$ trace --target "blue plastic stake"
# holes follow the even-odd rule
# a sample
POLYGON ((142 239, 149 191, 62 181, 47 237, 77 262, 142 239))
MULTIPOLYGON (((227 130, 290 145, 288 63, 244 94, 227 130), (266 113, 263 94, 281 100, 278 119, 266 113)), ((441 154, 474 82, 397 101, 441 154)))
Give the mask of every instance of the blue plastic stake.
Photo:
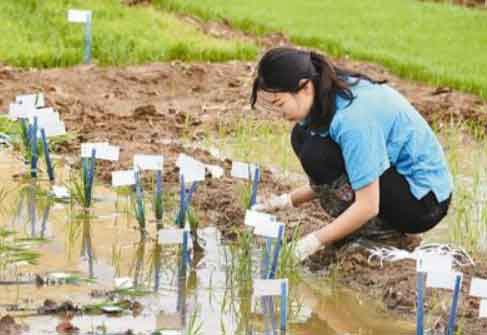
POLYGON ((85 42, 84 59, 84 63, 86 64, 90 64, 91 62, 91 54, 92 34, 92 15, 90 12, 88 15, 87 13, 87 18, 85 24, 85 42))
POLYGON ((185 175, 181 174, 180 179, 180 198, 179 211, 177 219, 177 223, 181 229, 184 227, 185 217, 185 195, 186 191, 185 186, 184 176, 185 175))
POLYGON ((258 188, 260 180, 260 169, 258 166, 255 171, 255 172, 252 185, 252 191, 250 201, 250 207, 254 206, 256 204, 256 200, 258 188))
POLYGON ((288 310, 287 312, 288 304, 288 285, 286 281, 281 282, 281 287, 280 308, 280 316, 281 330, 286 331, 287 319, 288 310))
POLYGON ((423 272, 418 272, 417 275, 416 285, 417 293, 417 303, 416 301, 417 306, 416 327, 416 334, 419 335, 423 335, 424 333, 424 286, 425 278, 426 274, 423 272))
POLYGON ((44 153, 47 167, 48 176, 50 181, 54 181, 54 172, 51 160, 47 141, 44 128, 42 128, 41 131, 41 135, 43 146, 44 153))
POLYGON ((183 234, 182 253, 182 264, 181 262, 182 269, 182 273, 186 273, 186 266, 188 257, 187 254, 189 254, 188 250, 189 236, 188 231, 184 231, 183 234))
POLYGON ((158 222, 158 225, 161 225, 161 221, 163 217, 163 209, 162 188, 162 171, 158 170, 157 172, 156 170, 156 189, 154 197, 154 201, 155 217, 158 222))
POLYGON ((457 274, 455 284, 453 295, 451 308, 449 317, 448 322, 448 328, 447 335, 454 335, 454 331, 456 320, 457 309, 458 301, 461 289, 461 278, 462 278, 460 274, 457 274))
POLYGON ((37 160, 38 162, 37 141, 37 128, 38 122, 37 117, 34 117, 34 123, 31 132, 31 151, 32 155, 31 160, 31 177, 36 178, 37 176, 37 160))
POLYGON ((162 193, 162 174, 161 170, 157 170, 156 173, 156 194, 159 195, 162 193))
POLYGON ((94 178, 95 169, 96 161, 96 150, 97 149, 93 148, 91 154, 90 164, 87 176, 86 191, 87 194, 85 196, 87 200, 87 205, 89 206, 91 205, 92 197, 92 193, 94 178))
POLYGON ((276 274, 279 257, 280 249, 281 249, 284 231, 284 227, 285 226, 281 225, 278 232, 278 236, 275 247, 274 248, 274 252, 272 262, 271 269, 269 273, 268 279, 274 279, 276 274))

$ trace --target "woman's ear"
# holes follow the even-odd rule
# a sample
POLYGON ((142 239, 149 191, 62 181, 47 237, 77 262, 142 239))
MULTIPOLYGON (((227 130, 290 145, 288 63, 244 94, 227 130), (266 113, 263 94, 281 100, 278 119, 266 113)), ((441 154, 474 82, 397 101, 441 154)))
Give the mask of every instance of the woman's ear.
POLYGON ((314 86, 312 81, 308 79, 301 79, 299 82, 299 86, 304 85, 304 87, 302 89, 307 96, 314 96, 314 86))

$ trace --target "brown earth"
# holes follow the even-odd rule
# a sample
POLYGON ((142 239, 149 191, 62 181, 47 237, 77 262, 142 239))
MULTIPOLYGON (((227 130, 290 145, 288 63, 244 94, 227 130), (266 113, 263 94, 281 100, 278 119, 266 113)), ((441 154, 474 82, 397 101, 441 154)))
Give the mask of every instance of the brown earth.
POLYGON ((483 0, 420 0, 423 1, 442 2, 446 2, 452 4, 473 8, 486 9, 487 7, 487 1, 483 0))
MULTIPOLYGON (((228 172, 231 162, 227 160, 222 162, 203 149, 185 148, 178 139, 184 137, 198 143, 205 134, 216 134, 216 130, 223 129, 226 136, 233 136, 236 122, 243 117, 259 119, 278 119, 278 115, 271 112, 251 111, 247 106, 254 63, 234 62, 222 64, 190 64, 175 62, 166 64, 153 64, 115 68, 102 68, 95 65, 61 69, 23 71, 0 65, 0 111, 5 112, 16 95, 37 91, 45 92, 48 106, 58 109, 69 131, 75 134, 75 139, 56 148, 56 152, 78 155, 80 142, 106 140, 121 147, 120 163, 100 162, 97 177, 110 183, 110 171, 130 167, 133 153, 163 153, 166 159, 165 182, 170 184, 177 183, 177 169, 174 164, 177 154, 185 152, 205 162, 224 166, 228 172)), ((332 262, 339 262, 341 270, 339 281, 375 297, 381 298, 389 309, 410 318, 414 317, 415 285, 415 265, 408 261, 386 265, 381 269, 368 263, 364 250, 341 251, 340 253, 320 255, 311 266, 316 269, 316 260, 320 269, 332 262)), ((487 104, 477 97, 442 87, 433 87, 397 78, 379 66, 342 59, 335 62, 379 79, 388 79, 391 84, 408 97, 427 120, 466 119, 487 126, 487 104)), ((237 192, 238 182, 228 177, 219 180, 209 179, 200 186, 194 200, 203 224, 215 224, 229 237, 233 236, 233 228, 242 226, 244 212, 239 203, 237 192)), ((482 262, 474 269, 463 269, 466 276, 460 310, 460 321, 465 323, 464 334, 479 334, 487 330, 487 322, 477 319, 479 300, 466 297, 470 274, 481 275, 487 273, 487 263, 482 262)), ((309 232, 330 220, 317 203, 310 203, 301 208, 279 213, 279 217, 291 226, 301 225, 301 233, 309 232)), ((279 193, 290 189, 290 185, 265 169, 260 191, 264 193, 279 193)), ((204 25, 231 39, 239 34, 223 24, 212 23, 204 25)), ((273 35, 260 44, 265 45, 288 43, 281 35, 273 35)), ((445 313, 439 313, 438 333, 445 323, 445 313)))

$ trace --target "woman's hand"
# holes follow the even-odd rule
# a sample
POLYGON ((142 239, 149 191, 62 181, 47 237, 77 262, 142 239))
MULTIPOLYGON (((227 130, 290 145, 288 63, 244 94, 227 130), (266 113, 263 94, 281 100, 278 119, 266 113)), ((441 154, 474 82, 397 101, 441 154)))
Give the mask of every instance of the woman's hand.
POLYGON ((257 204, 252 207, 253 210, 262 211, 270 211, 289 208, 294 208, 302 204, 315 198, 315 194, 309 185, 305 185, 300 187, 289 193, 286 193, 278 196, 273 194, 269 199, 259 199, 257 204))
POLYGON ((291 197, 291 193, 286 193, 278 196, 276 195, 271 195, 271 197, 267 199, 261 200, 251 208, 252 210, 261 211, 271 211, 281 209, 290 208, 294 207, 291 197))
POLYGON ((295 248, 295 255, 298 260, 301 261, 328 245, 349 235, 358 229, 370 219, 379 214, 379 179, 366 186, 356 191, 355 202, 346 210, 332 222, 324 227, 314 232, 307 235, 298 241, 295 248))

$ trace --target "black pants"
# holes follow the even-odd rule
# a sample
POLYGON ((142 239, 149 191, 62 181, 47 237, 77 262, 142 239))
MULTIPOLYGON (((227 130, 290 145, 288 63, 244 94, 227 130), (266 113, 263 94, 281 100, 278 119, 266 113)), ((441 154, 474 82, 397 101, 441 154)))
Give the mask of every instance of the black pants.
MULTIPOLYGON (((407 180, 392 166, 379 177, 380 193, 380 201, 379 216, 388 225, 395 230, 406 233, 422 233, 432 228, 446 216, 451 200, 451 196, 446 200, 439 203, 431 191, 421 199, 417 200, 411 192, 407 180)), ((312 183, 319 185, 324 184, 329 184, 346 172, 343 157, 339 147, 329 136, 321 138, 318 134, 312 135, 300 125, 295 125, 291 135, 291 141, 293 149, 300 161, 302 166, 312 183)))

